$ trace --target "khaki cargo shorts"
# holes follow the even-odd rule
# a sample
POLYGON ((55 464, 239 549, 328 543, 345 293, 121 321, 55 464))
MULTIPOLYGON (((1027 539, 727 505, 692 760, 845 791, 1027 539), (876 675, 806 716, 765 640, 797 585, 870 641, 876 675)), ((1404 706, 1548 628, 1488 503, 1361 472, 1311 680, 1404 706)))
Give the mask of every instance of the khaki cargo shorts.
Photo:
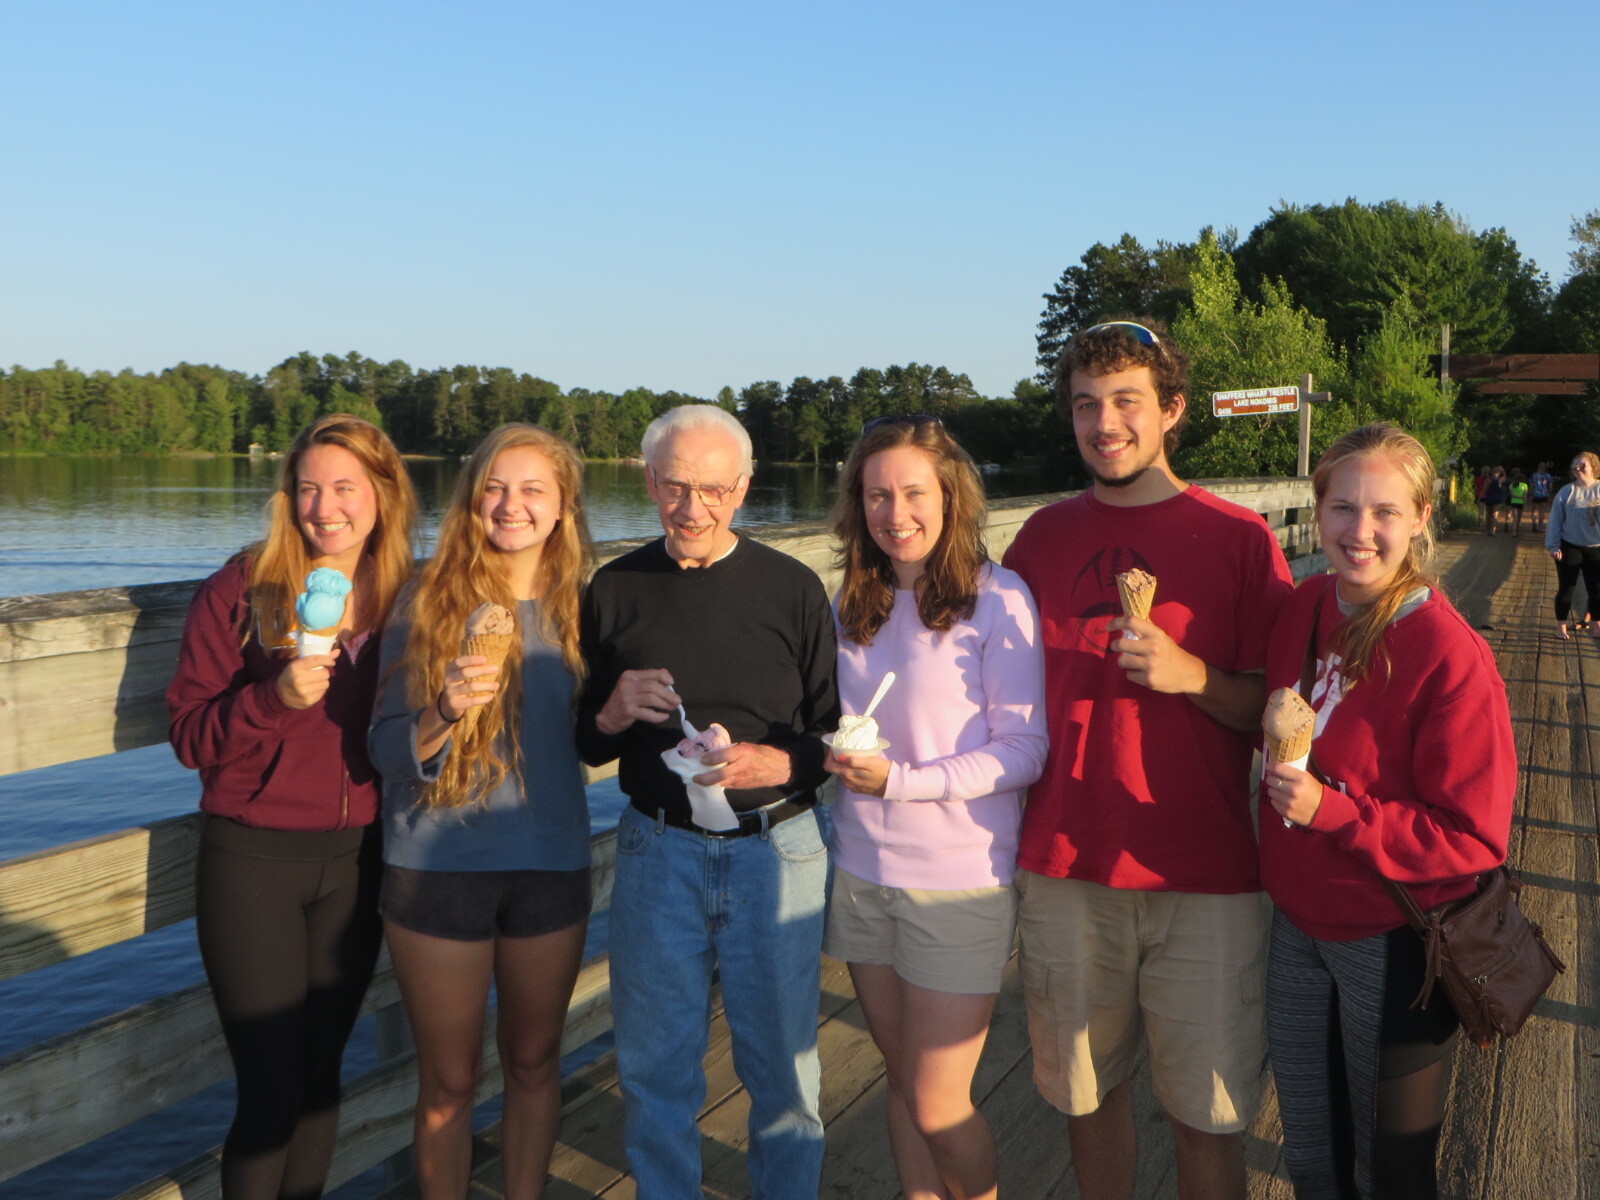
POLYGON ((1073 1117, 1094 1112, 1109 1092, 1131 1077, 1142 1033, 1148 1037, 1154 1094, 1170 1116, 1204 1133, 1240 1132, 1255 1117, 1265 1059, 1264 980, 1271 904, 1263 892, 1228 895, 1132 891, 1018 871, 1021 964, 1037 1088, 1049 1103, 1073 1117))

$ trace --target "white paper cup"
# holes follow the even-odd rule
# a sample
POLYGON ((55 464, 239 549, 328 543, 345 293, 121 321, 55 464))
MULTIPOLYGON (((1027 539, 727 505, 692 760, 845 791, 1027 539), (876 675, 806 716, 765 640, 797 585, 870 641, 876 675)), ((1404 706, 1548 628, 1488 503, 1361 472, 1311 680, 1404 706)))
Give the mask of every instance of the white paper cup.
POLYGON ((839 753, 852 754, 865 754, 876 753, 880 754, 885 750, 892 744, 886 739, 878 738, 876 748, 871 750, 852 748, 840 748, 835 745, 835 734, 823 734, 822 739, 825 744, 839 753))

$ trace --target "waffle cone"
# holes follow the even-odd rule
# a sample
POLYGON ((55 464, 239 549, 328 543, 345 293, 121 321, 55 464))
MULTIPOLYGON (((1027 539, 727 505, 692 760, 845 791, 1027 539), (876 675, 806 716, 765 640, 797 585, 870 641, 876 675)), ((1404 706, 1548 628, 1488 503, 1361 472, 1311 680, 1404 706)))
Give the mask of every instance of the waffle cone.
POLYGON ((516 634, 492 634, 464 638, 462 651, 463 655, 479 655, 487 657, 492 665, 498 668, 502 666, 509 653, 516 638, 516 634))
POLYGON ((1314 725, 1309 725, 1284 738, 1278 739, 1268 735, 1266 739, 1268 755, 1272 761, 1280 763, 1294 763, 1309 755, 1313 741, 1314 725))
POLYGON ((1156 578, 1141 570, 1136 569, 1117 574, 1115 580, 1125 616, 1148 619, 1152 608, 1156 585, 1156 578))

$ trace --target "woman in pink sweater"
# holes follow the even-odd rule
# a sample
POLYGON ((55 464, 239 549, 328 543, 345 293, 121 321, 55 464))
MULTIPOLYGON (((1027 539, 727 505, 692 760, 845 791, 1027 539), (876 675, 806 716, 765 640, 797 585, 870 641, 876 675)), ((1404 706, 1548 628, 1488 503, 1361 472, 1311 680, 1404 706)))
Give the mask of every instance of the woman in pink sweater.
POLYGON ((1268 686, 1297 686, 1309 655, 1314 659, 1308 698, 1317 714, 1311 760, 1330 784, 1292 766, 1272 763, 1264 773, 1260 828, 1262 882, 1276 904, 1267 985, 1268 1034, 1284 1128, 1286 1161, 1299 1197, 1428 1199, 1437 1195, 1435 1160, 1458 1019, 1440 987, 1425 1010, 1410 1007, 1426 976, 1423 943, 1403 917, 1382 876, 1407 884, 1423 909, 1473 893, 1476 875, 1504 860, 1518 772, 1505 688, 1489 648, 1442 595, 1427 568, 1434 469, 1425 447, 1393 426, 1373 425, 1346 434, 1329 447, 1313 476, 1321 541, 1335 574, 1308 578, 1280 611, 1268 646, 1268 686))
POLYGON ((840 640, 838 681, 844 713, 860 715, 888 671, 897 677, 875 716, 888 747, 883 753, 832 752, 826 765, 841 780, 840 798, 833 808, 835 870, 824 949, 849 964, 852 980, 888 1073, 890 1142, 906 1197, 993 1197, 997 1187, 993 1136, 971 1101, 971 1085, 1013 940, 1016 903, 1011 889, 1024 793, 1041 772, 1047 751, 1042 660, 1034 601, 1019 576, 988 560, 983 538, 984 492, 973 462, 933 416, 884 417, 869 423, 845 465, 833 517, 844 577, 836 604, 840 640))

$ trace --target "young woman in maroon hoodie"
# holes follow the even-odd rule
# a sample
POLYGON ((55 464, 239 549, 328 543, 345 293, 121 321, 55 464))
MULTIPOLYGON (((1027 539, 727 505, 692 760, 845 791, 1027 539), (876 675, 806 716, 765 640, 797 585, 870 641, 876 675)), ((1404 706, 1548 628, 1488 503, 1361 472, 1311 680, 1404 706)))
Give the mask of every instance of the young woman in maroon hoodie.
POLYGON ((198 589, 187 617, 177 670, 168 692, 171 741, 180 761, 201 773, 202 830, 196 884, 197 929, 202 957, 235 1068, 239 1102, 222 1154, 224 1200, 300 1200, 321 1196, 336 1139, 341 1056, 374 968, 381 937, 377 900, 381 871, 377 818, 380 785, 366 750, 366 733, 377 688, 378 632, 400 587, 410 574, 416 502, 403 462, 386 434, 365 420, 336 413, 301 432, 283 461, 264 539, 240 552, 198 589), (295 657, 295 600, 313 568, 333 568, 353 584, 332 652, 295 657))
POLYGON ((1396 427, 1373 424, 1344 435, 1329 448, 1312 476, 1322 543, 1334 573, 1308 578, 1280 611, 1268 646, 1268 686, 1298 686, 1309 646, 1316 664, 1309 700, 1317 713, 1312 759, 1330 785, 1295 767, 1272 763, 1264 774, 1260 825, 1262 882, 1276 904, 1267 983, 1268 1034, 1284 1129, 1286 1163, 1300 1199, 1435 1198, 1437 1147, 1458 1020, 1441 987, 1423 1011, 1410 1008, 1426 977, 1423 945, 1382 882, 1383 875, 1409 886, 1423 909, 1473 893, 1476 875, 1504 861, 1518 771, 1505 688, 1490 649, 1439 591, 1429 569, 1434 468, 1425 447, 1396 427))

